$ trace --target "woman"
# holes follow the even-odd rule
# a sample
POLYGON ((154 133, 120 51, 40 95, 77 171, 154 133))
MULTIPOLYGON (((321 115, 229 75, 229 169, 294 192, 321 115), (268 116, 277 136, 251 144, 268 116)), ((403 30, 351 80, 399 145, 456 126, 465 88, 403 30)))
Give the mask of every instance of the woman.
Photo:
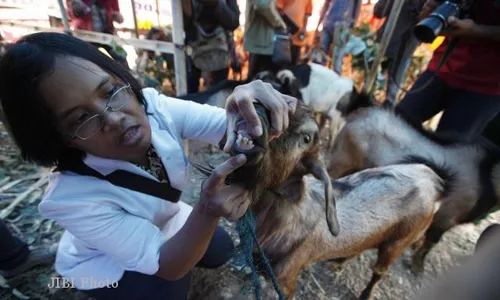
POLYGON ((295 110, 296 99, 282 95, 260 81, 238 87, 228 99, 226 110, 166 97, 149 88, 141 90, 136 80, 121 66, 85 42, 64 34, 38 33, 21 38, 0 60, 0 98, 14 138, 25 159, 42 165, 58 167, 51 175, 48 188, 39 206, 41 215, 54 220, 65 229, 57 254, 55 269, 77 288, 98 299, 187 299, 191 271, 195 265, 214 268, 224 264, 231 256, 233 244, 228 234, 216 226, 221 217, 234 221, 241 217, 248 207, 248 197, 242 187, 224 184, 224 177, 245 163, 246 156, 234 156, 219 166, 203 184, 199 202, 193 208, 175 199, 166 199, 122 187, 102 179, 102 176, 125 173, 157 185, 162 184, 171 191, 182 190, 187 178, 187 162, 180 139, 200 140, 216 145, 228 138, 223 150, 230 152, 236 136, 233 124, 237 115, 242 115, 246 121, 248 135, 261 136, 262 129, 252 103, 256 99, 271 111, 272 121, 271 139, 279 136, 288 125, 288 113, 295 110), (90 172, 82 176, 81 167, 90 172))

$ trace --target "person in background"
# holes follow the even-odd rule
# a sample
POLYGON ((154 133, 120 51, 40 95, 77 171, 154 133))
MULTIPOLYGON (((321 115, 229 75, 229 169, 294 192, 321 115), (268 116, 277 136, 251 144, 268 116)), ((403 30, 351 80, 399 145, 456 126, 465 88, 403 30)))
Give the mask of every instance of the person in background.
MULTIPOLYGON (((424 122, 443 110, 442 116, 436 130, 441 132, 452 131, 459 133, 465 138, 473 138, 481 134, 489 123, 500 111, 500 46, 500 5, 491 0, 474 0, 469 19, 458 19, 452 16, 448 20, 450 30, 442 44, 436 49, 426 70, 417 80, 396 108, 401 113, 413 118, 419 122, 424 122), (439 65, 448 46, 453 39, 458 39, 458 43, 439 70, 439 65)), ((435 0, 427 0, 423 6, 421 19, 427 16, 439 5, 435 0)))
MULTIPOLYGON (((411 62, 412 55, 420 43, 415 37, 413 33, 413 29, 418 20, 417 19, 424 2, 423 0, 405 0, 401 10, 392 35, 385 54, 386 60, 382 65, 382 69, 388 71, 388 81, 386 95, 386 101, 393 106, 396 104, 397 96, 404 79, 407 70, 411 62)), ((388 18, 395 0, 379 0, 374 7, 374 15, 378 18, 388 18)), ((387 19, 377 33, 377 42, 380 42, 386 27, 387 19)))
MULTIPOLYGON (((185 41, 185 45, 191 44, 199 39, 200 35, 200 28, 205 32, 212 33, 216 30, 221 30, 225 31, 227 40, 226 42, 229 50, 232 42, 228 40, 232 37, 232 32, 240 26, 239 20, 240 12, 236 0, 189 0, 183 2, 185 41)), ((187 93, 195 93, 199 91, 199 83, 203 70, 196 67, 189 54, 186 56, 187 70, 187 93)), ((211 72, 212 85, 227 79, 229 71, 229 62, 230 50, 228 56, 227 66, 221 69, 211 72)))
POLYGON ((325 1, 321 10, 320 17, 317 28, 323 23, 323 28, 320 39, 320 45, 321 49, 326 56, 329 56, 331 46, 334 40, 334 33, 336 24, 343 23, 347 28, 351 28, 355 25, 360 13, 362 2, 361 0, 325 0, 325 1))
POLYGON ((4 278, 9 279, 28 271, 33 268, 39 266, 47 266, 53 264, 56 254, 57 244, 49 247, 30 249, 26 243, 20 239, 12 235, 7 226, 1 218, 0 220, 0 273, 4 278))
POLYGON ((287 27, 278 10, 276 0, 247 0, 246 5, 246 19, 245 26, 244 47, 245 51, 250 52, 248 78, 253 78, 258 73, 265 70, 272 70, 280 67, 274 65, 272 59, 274 51, 274 39, 276 31, 286 32, 287 27))
POLYGON ((296 65, 300 56, 301 49, 306 43, 306 31, 308 19, 312 13, 312 0, 277 0, 277 6, 278 10, 283 17, 283 19, 287 18, 294 23, 294 26, 298 31, 292 35, 291 56, 291 66, 296 65))
MULTIPOLYGON (((75 29, 91 31, 115 35, 115 28, 112 22, 123 23, 124 19, 120 11, 118 0, 66 0, 67 13, 70 17, 75 29)), ((128 69, 129 67, 126 58, 115 51, 110 45, 97 43, 93 42, 92 44, 98 48, 103 48, 115 60, 119 62, 128 69)))

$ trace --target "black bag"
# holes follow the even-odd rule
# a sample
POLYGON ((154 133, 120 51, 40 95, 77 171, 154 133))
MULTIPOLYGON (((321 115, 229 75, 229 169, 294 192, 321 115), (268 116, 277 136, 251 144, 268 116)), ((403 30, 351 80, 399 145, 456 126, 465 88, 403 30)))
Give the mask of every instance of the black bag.
POLYGON ((195 26, 197 30, 197 40, 189 44, 192 50, 190 54, 192 60, 195 66, 200 70, 209 72, 216 71, 228 68, 230 57, 230 49, 229 49, 227 33, 221 26, 216 27, 212 32, 206 32, 201 25, 195 22, 195 26))
POLYGON ((281 66, 290 64, 292 60, 291 53, 291 35, 282 31, 276 31, 274 39, 274 48, 272 57, 272 61, 274 65, 281 66))

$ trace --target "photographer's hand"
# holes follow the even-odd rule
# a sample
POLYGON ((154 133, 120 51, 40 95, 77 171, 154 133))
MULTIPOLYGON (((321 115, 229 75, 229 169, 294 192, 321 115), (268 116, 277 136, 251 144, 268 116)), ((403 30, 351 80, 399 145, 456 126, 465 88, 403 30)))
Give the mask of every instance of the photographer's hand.
POLYGON ((438 7, 439 3, 435 0, 427 0, 424 4, 422 8, 421 12, 418 18, 420 20, 422 20, 427 17, 438 7))
POLYGON ((460 37, 477 38, 496 41, 500 41, 500 26, 494 26, 480 25, 476 23, 471 19, 459 19, 455 17, 450 17, 448 20, 449 24, 452 29, 448 35, 448 36, 453 37, 460 37))

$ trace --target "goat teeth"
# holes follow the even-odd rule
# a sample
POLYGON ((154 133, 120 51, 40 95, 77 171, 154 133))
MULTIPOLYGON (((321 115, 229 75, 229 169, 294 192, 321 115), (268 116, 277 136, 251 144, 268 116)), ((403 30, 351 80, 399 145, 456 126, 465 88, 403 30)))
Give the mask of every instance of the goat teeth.
POLYGON ((253 143, 252 139, 242 135, 239 132, 236 140, 237 147, 243 150, 249 150, 253 148, 253 143))

